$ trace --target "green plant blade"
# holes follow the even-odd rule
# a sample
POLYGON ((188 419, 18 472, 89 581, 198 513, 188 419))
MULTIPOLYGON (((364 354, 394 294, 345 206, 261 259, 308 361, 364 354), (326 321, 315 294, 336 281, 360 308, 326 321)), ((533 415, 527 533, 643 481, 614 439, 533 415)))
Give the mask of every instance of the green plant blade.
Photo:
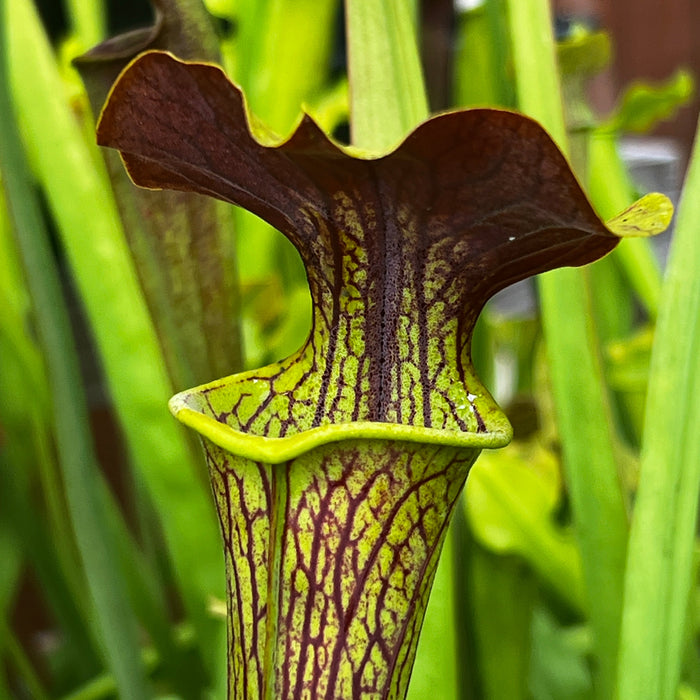
POLYGON ((520 555, 552 590, 553 590, 577 612, 584 613, 586 606, 579 554, 572 540, 555 523, 553 512, 559 501, 561 488, 558 463, 552 455, 536 445, 526 446, 516 442, 504 450, 496 453, 485 452, 473 468, 466 486, 466 510, 474 537, 482 546, 493 552, 505 555, 520 555))
POLYGON ((530 658, 532 608, 536 598, 536 582, 525 564, 518 557, 500 556, 475 545, 470 559, 471 601, 475 623, 474 627, 481 691, 479 697, 492 699, 525 700, 530 697, 528 693, 528 674, 530 658))
MULTIPOLYGON (((610 425, 610 416, 600 363, 598 342, 592 323, 592 311, 586 272, 566 269, 542 276, 539 281, 540 299, 559 431, 562 443, 564 465, 581 552, 590 620, 594 631, 598 698, 609 698, 614 684, 628 527, 624 498, 618 478, 610 425)), ((513 47, 519 108, 541 121, 562 147, 566 149, 566 134, 550 19, 550 6, 548 0, 536 0, 526 3, 516 0, 508 0, 510 34, 513 47)))
POLYGON ((72 26, 73 35, 78 41, 83 50, 86 50, 103 39, 106 32, 106 9, 104 0, 63 0, 72 26))
POLYGON ((700 477, 700 441, 697 436, 700 423, 700 278, 700 138, 697 138, 678 214, 675 234, 662 293, 651 364, 642 449, 640 480, 630 535, 616 697, 620 700, 671 700, 677 693, 691 577, 700 477))
MULTIPOLYGON (((6 653, 11 666, 14 666, 26 692, 33 698, 37 700, 50 700, 50 696, 43 687, 42 682, 32 665, 20 642, 12 630, 7 627, 7 623, 4 619, 0 618, 0 637, 3 641, 4 650, 6 653)), ((2 685, 2 678, 0 678, 0 690, 3 690, 2 685)), ((6 697, 11 697, 8 691, 6 697)))
POLYGON ((453 521, 450 525, 445 538, 431 589, 416 651, 415 660, 408 689, 407 700, 423 700, 433 694, 440 697, 451 698, 458 698, 460 685, 463 681, 463 660, 458 657, 458 634, 455 611, 459 604, 458 598, 461 592, 455 584, 455 572, 458 562, 453 553, 453 521))
MULTIPOLYGON (((68 665, 80 671, 75 680, 86 679, 101 669, 99 624, 94 618, 80 562, 76 556, 70 513, 66 510, 62 482, 54 456, 49 386, 35 338, 28 332, 31 309, 13 243, 0 190, 0 309, 0 396, 26 399, 0 402, 0 423, 7 438, 0 447, 3 465, 0 469, 0 511, 35 575, 43 598, 60 629, 63 641, 60 648, 61 667, 68 665)), ((134 543, 119 509, 100 474, 98 480, 102 512, 108 529, 114 534, 114 547, 127 587, 130 604, 159 652, 166 673, 184 694, 191 678, 199 681, 189 668, 187 674, 170 638, 170 626, 161 591, 157 589, 149 568, 134 543)), ((11 558, 0 559, 11 570, 11 558)))
POLYGON ((355 146, 369 151, 382 152, 393 146, 411 129, 428 116, 428 109, 416 41, 415 29, 408 3, 404 0, 383 0, 376 2, 365 2, 361 0, 351 0, 346 6, 349 75, 351 95, 351 125, 352 141, 355 146))
POLYGON ((110 392, 135 468, 139 470, 157 509, 183 601, 197 631, 198 641, 212 678, 223 672, 221 647, 225 626, 208 612, 209 597, 222 597, 224 578, 215 513, 203 476, 197 470, 197 462, 179 426, 168 417, 166 403, 172 391, 154 330, 145 305, 104 172, 97 165, 57 87, 60 81, 51 51, 30 1, 14 0, 6 5, 4 23, 9 28, 10 72, 11 83, 29 154, 57 225, 57 229, 96 340, 110 392))
POLYGON ((237 83, 243 88, 251 111, 276 133, 286 135, 298 120, 303 105, 318 95, 327 77, 332 50, 333 29, 339 4, 338 0, 278 0, 274 2, 247 1, 239 2, 237 19, 239 28, 237 57, 232 74, 237 83), (313 23, 308 22, 311 15, 314 19, 313 23))
MULTIPOLYGON (((10 519, 9 529, 23 548, 27 564, 31 566, 44 598, 66 639, 69 646, 67 653, 76 662, 80 663, 82 675, 97 672, 103 663, 99 646, 101 634, 99 625, 91 622, 94 615, 92 601, 84 599, 90 592, 84 585, 77 589, 66 576, 52 546, 52 534, 41 519, 36 518, 28 483, 19 485, 23 478, 11 477, 12 471, 27 465, 3 459, 8 455, 3 455, 0 478, 0 504, 4 516, 10 519)), ((90 515, 85 516, 79 510, 71 527, 90 522, 90 515)), ((96 526, 103 532, 108 529, 108 522, 104 519, 96 526)), ((70 466, 68 472, 65 476, 71 477, 70 466)), ((118 566, 114 569, 121 574, 121 570, 118 566)), ((79 545, 85 545, 84 541, 78 541, 79 545)), ((86 565, 92 563, 88 557, 86 565)), ((73 561, 74 567, 80 563, 73 561)))
MULTIPOLYGON (((8 520, 7 509, 0 507, 0 561, 4 562, 0 570, 0 626, 4 626, 10 617, 15 596, 19 586, 23 562, 22 549, 19 539, 15 536, 14 529, 8 520)), ((9 689, 6 680, 6 671, 4 663, 0 670, 0 697, 10 697, 9 689)), ((5 659, 8 653, 7 645, 4 634, 0 639, 0 658, 5 659)), ((0 469, 6 469, 7 465, 4 450, 0 446, 0 469)))
MULTIPOLYGON (((61 302, 62 296, 38 202, 32 195, 31 179, 21 149, 18 131, 12 117, 14 110, 10 97, 5 48, 7 21, 0 24, 0 139, 3 144, 0 165, 8 195, 8 203, 33 300, 38 329, 46 355, 53 394, 56 435, 74 527, 96 612, 100 619, 105 649, 121 693, 136 700, 149 696, 140 657, 136 622, 128 606, 120 572, 110 554, 111 539, 100 506, 95 485, 98 468, 88 427, 87 409, 80 393, 74 390, 82 385, 66 307, 61 302)), ((6 20, 4 0, 0 5, 0 15, 6 20)))
POLYGON ((510 48, 506 33, 505 0, 489 0, 462 12, 457 19, 457 50, 455 58, 454 87, 454 101, 457 106, 472 107, 489 106, 512 107, 516 105, 510 56, 510 48))
POLYGON ((607 697, 611 687, 622 599, 622 579, 624 571, 627 534, 627 518, 609 426, 611 422, 598 354, 598 343, 591 322, 593 316, 586 279, 578 271, 564 270, 554 279, 542 280, 540 287, 554 392, 558 398, 557 415, 564 453, 564 463, 582 555, 589 613, 595 632, 601 697, 607 697))
POLYGON ((671 117, 677 110, 691 99, 694 91, 694 80, 690 73, 684 70, 679 70, 673 76, 663 83, 658 85, 649 85, 645 83, 634 83, 627 89, 613 114, 601 128, 617 132, 632 132, 643 133, 647 132, 655 126, 657 122, 671 117))
POLYGON ((531 0, 527 2, 518 2, 518 0, 505 0, 508 31, 514 65, 518 108, 541 123, 566 154, 568 149, 559 75, 556 65, 556 49, 551 26, 551 8, 548 0, 531 0))

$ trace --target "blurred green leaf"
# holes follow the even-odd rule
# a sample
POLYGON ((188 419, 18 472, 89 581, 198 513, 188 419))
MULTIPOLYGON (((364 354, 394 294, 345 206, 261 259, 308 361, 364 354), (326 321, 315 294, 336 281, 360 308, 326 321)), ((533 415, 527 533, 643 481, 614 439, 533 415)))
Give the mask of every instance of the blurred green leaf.
POLYGON ((590 31, 582 27, 575 27, 571 34, 557 44, 558 66, 563 76, 573 75, 582 76, 589 76, 594 75, 602 70, 609 64, 612 53, 611 37, 604 31, 590 31))
MULTIPOLYGON (((135 700, 148 697, 146 678, 140 663, 136 622, 128 606, 119 568, 109 554, 113 543, 100 508, 94 486, 98 468, 91 437, 85 401, 80 391, 81 382, 76 351, 57 272, 53 265, 49 241, 20 142, 7 76, 7 62, 0 63, 0 141, 4 144, 0 154, 0 165, 10 213, 26 273, 39 335, 47 360, 59 459, 63 468, 66 494, 95 612, 100 622, 102 641, 121 693, 135 700)), ((0 5, 0 57, 5 57, 5 45, 12 36, 13 16, 3 0, 0 5)), ((21 663, 21 655, 15 655, 21 663)))
MULTIPOLYGON (((539 278, 540 299, 558 426, 562 447, 562 459, 571 501, 575 529, 581 552, 588 610, 595 641, 597 697, 608 700, 612 693, 617 655, 628 528, 625 498, 617 472, 610 409, 600 364, 598 339, 593 324, 589 281, 585 270, 560 269, 539 278)), ((508 0, 509 32, 515 61, 519 108, 543 123, 560 147, 567 151, 566 134, 554 45, 550 24, 550 6, 548 0, 533 0, 528 3, 508 0)))
POLYGON ((454 102, 459 107, 497 106, 511 108, 515 107, 515 92, 512 59, 507 34, 506 5, 504 0, 488 0, 473 8, 462 12, 457 16, 457 38, 454 77, 454 102))
POLYGON ((480 697, 489 700, 504 698, 511 700, 524 700, 529 697, 527 686, 531 649, 531 627, 533 606, 536 594, 536 586, 530 571, 518 557, 496 555, 479 547, 475 547, 469 562, 476 645, 480 683, 480 697))
POLYGON ((625 582, 625 602, 621 636, 621 655, 618 668, 617 688, 619 700, 674 700, 678 688, 693 564, 700 478, 700 442, 697 431, 700 421, 700 310, 700 228, 700 139, 697 139, 684 189, 662 294, 649 378, 638 493, 636 498, 625 582))
POLYGON ((409 5, 405 0, 383 0, 373 3, 351 0, 346 9, 349 75, 351 95, 351 132, 353 145, 369 152, 379 153, 385 152, 397 144, 412 128, 428 117, 428 107, 416 41, 416 30, 412 20, 409 5))
POLYGON ((552 454, 537 444, 525 445, 516 443, 497 452, 485 451, 472 469, 466 487, 466 509, 469 522, 475 537, 486 549, 502 554, 516 554, 522 557, 559 596, 579 612, 583 612, 586 606, 580 559, 572 534, 555 523, 555 511, 560 505, 562 486, 558 462, 552 454))
POLYGON ((681 684, 679 688, 678 693, 677 700, 700 700, 700 692, 694 688, 690 686, 685 684, 681 684))
POLYGON ((681 107, 688 103, 692 97, 695 88, 693 77, 688 71, 679 70, 664 83, 656 85, 640 82, 634 83, 625 92, 619 105, 613 114, 600 128, 619 133, 624 132, 645 133, 652 129, 658 122, 669 118, 681 107))
POLYGON ((456 637, 459 632, 456 628, 454 614, 457 592, 454 585, 455 577, 455 562, 452 552, 451 540, 455 533, 448 533, 430 594, 426 615, 418 643, 415 660, 406 700, 427 700, 437 693, 442 697, 459 698, 459 684, 462 675, 456 637))
MULTIPOLYGON (((31 663, 20 642, 12 630, 8 628, 4 619, 0 618, 0 639, 4 641, 5 650, 11 665, 16 671, 24 690, 35 700, 49 700, 49 695, 43 686, 42 682, 31 663)), ((2 688, 2 680, 0 677, 0 691, 2 688)))
POLYGON ((104 0, 62 0, 68 13, 73 35, 82 47, 82 50, 86 50, 103 39, 106 32, 106 8, 104 0))
POLYGON ((139 286, 105 174, 96 165, 68 106, 63 102, 55 60, 30 0, 14 0, 6 7, 9 38, 11 84, 26 143, 50 209, 96 341, 109 389, 134 465, 153 497, 177 578, 179 592, 197 630, 199 643, 213 679, 223 672, 224 625, 210 617, 206 606, 210 595, 220 595, 225 580, 217 526, 205 475, 179 427, 167 413, 167 401, 172 392, 154 329, 139 286))
POLYGON ((610 366, 609 378, 612 386, 618 390, 636 392, 640 392, 646 395, 646 389, 648 381, 649 364, 654 334, 653 329, 649 327, 644 327, 632 336, 608 345, 607 356, 610 366))
MULTIPOLYGON (((0 508, 0 560, 4 564, 0 568, 0 627, 7 625, 11 615, 13 602, 19 586, 23 560, 20 544, 7 520, 9 516, 5 508, 0 508)), ((10 694, 6 679, 6 664, 0 664, 0 696, 9 698, 10 694)), ((2 427, 0 423, 0 469, 7 468, 3 447, 3 438, 2 427)), ((0 658, 4 658, 7 654, 6 633, 0 636, 0 658)))
POLYGON ((533 636, 530 687, 532 697, 538 700, 589 700, 593 695, 592 681, 587 657, 589 653, 590 641, 587 631, 581 628, 567 628, 558 623, 551 613, 542 607, 535 610, 533 621, 533 636))

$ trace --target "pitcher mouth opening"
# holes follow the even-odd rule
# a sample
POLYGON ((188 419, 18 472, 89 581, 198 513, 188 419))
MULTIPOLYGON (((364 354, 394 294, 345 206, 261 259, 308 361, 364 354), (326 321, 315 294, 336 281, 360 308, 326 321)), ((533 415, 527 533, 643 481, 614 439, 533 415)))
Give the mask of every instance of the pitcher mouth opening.
POLYGON ((507 445, 512 438, 512 427, 503 413, 490 421, 489 429, 483 432, 463 431, 384 422, 359 421, 327 424, 307 429, 281 437, 271 437, 245 432, 220 421, 214 416, 193 408, 189 404, 193 394, 191 390, 174 395, 169 402, 170 411, 180 422, 196 431, 200 435, 219 447, 235 455, 271 464, 279 464, 295 458, 317 447, 346 440, 377 440, 402 441, 457 448, 494 449, 507 445))

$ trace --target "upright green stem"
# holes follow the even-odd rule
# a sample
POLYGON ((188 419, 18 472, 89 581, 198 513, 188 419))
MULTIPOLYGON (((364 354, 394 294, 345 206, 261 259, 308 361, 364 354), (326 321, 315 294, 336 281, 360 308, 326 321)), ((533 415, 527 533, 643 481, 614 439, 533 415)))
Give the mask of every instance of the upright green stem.
POLYGON ((671 700, 677 696, 694 550, 700 473, 700 441, 697 436, 700 423, 700 278, 700 138, 697 138, 678 215, 675 236, 662 295, 651 365, 642 448, 642 460, 639 485, 630 535, 617 683, 617 700, 671 700))
MULTIPOLYGON (((595 637, 598 698, 609 698, 612 692, 617 654, 628 523, 613 449, 607 400, 605 393, 596 334, 593 327, 586 271, 563 269, 543 275, 539 280, 542 313, 565 468, 582 555, 591 623, 595 637)), ((550 7, 547 0, 507 0, 519 105, 521 110, 542 122, 562 148, 566 149, 566 134, 551 25, 550 7)))
MULTIPOLYGON (((77 359, 77 353, 60 284, 38 202, 33 194, 33 185, 21 150, 19 133, 13 118, 14 111, 8 88, 4 26, 3 20, 0 25, 0 164, 6 190, 10 215, 14 224, 32 298, 37 328, 45 353, 52 390, 57 446, 64 472, 66 494, 74 520, 74 529, 97 614, 101 619, 106 651, 122 696, 136 699, 149 697, 140 658, 136 622, 128 604, 119 569, 115 564, 110 546, 111 538, 104 519, 97 487, 98 466, 94 451, 77 359)), ((5 18, 4 0, 0 0, 0 17, 5 18)))
POLYGON ((522 111, 540 122, 548 131, 563 152, 568 153, 568 145, 561 93, 561 87, 556 62, 555 46, 551 25, 551 10, 549 0, 530 0, 526 2, 515 0, 506 0, 511 47, 515 69, 515 76, 518 106, 522 111))
POLYGON ((405 0, 380 0, 372 3, 361 0, 350 0, 345 4, 348 30, 348 66, 351 94, 351 123, 352 141, 355 146, 370 151, 385 151, 394 145, 414 127, 428 116, 428 109, 410 4, 405 0))
POLYGON ((105 37, 106 31, 106 13, 104 0, 64 0, 64 5, 69 16, 74 35, 78 40, 82 49, 86 50, 95 45, 105 37))
POLYGON ((223 625, 207 611, 209 596, 222 594, 222 561, 218 550, 215 516, 205 484, 196 469, 195 457, 178 426, 169 420, 163 408, 172 390, 154 327, 142 294, 113 198, 103 170, 96 166, 73 116, 56 87, 61 83, 53 55, 32 2, 28 0, 11 0, 6 6, 2 25, 9 28, 10 83, 13 87, 14 104, 22 120, 27 151, 36 166, 36 177, 42 186, 98 348, 109 391, 134 467, 139 471, 157 509, 182 600, 198 632, 203 657, 213 678, 217 672, 218 635, 223 635, 223 625))

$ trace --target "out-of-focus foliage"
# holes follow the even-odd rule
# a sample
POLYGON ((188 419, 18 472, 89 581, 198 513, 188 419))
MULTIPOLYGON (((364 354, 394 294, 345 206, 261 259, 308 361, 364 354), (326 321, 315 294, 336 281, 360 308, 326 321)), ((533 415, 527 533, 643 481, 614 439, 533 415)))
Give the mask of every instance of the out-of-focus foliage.
MULTIPOLYGON (((67 32, 52 42, 32 0, 1 0, 0 76, 11 107, 0 110, 0 145, 10 132, 10 110, 21 131, 12 141, 30 177, 23 189, 12 188, 5 145, 0 166, 0 599, 0 698, 128 698, 128 664, 139 665, 146 697, 222 698, 225 679, 224 577, 216 522, 200 451, 166 412, 167 397, 195 377, 265 363, 293 351, 308 334, 310 311, 302 267, 285 240, 262 222, 229 208, 210 212, 210 248, 202 249, 200 216, 157 210, 158 193, 149 193, 137 206, 124 204, 126 181, 112 189, 103 157, 94 144, 94 125, 85 88, 67 59, 105 39, 107 9, 101 0, 67 1, 67 32), (70 363, 83 369, 68 393, 56 390, 55 367, 41 319, 58 315, 69 310, 70 363), (133 622, 138 647, 121 651, 108 625, 110 603, 94 593, 101 575, 118 577, 125 635, 133 622), (23 209, 41 223, 31 230, 48 256, 44 275, 29 270, 17 238, 23 209), (229 349, 204 361, 184 317, 208 334, 225 333, 229 349), (89 411, 81 432, 60 427, 81 401, 89 411), (81 460, 85 481, 66 459, 77 450, 93 450, 101 466, 81 460), (134 221, 160 231, 159 248, 146 236, 134 237, 134 221), (80 516, 79 502, 98 504, 96 527, 80 516), (59 284, 46 302, 36 295, 51 277, 59 284)), ((481 374, 509 414, 517 435, 512 448, 484 456, 474 468, 426 619, 410 697, 603 699, 613 688, 620 700, 694 698, 700 694, 695 537, 698 467, 700 329, 699 250, 700 154, 695 154, 681 203, 666 281, 647 240, 625 241, 607 258, 564 283, 544 282, 540 310, 526 286, 486 307, 472 348, 481 374)), ((562 143, 601 216, 608 219, 632 203, 637 190, 615 148, 620 134, 645 130, 686 102, 693 83, 682 71, 661 86, 632 86, 610 118, 600 122, 586 101, 586 80, 608 60, 611 37, 578 29, 559 45, 559 74, 544 0, 488 0, 454 18, 453 105, 504 106, 534 113, 562 143)), ((244 87, 252 112, 273 130, 288 135, 304 105, 327 129, 346 135, 349 105, 340 28, 343 10, 335 0, 208 0, 209 16, 196 0, 160 0, 169 33, 188 32, 171 20, 194 8, 230 76, 244 87)), ((148 27, 117 46, 126 62, 154 32, 148 27)))

